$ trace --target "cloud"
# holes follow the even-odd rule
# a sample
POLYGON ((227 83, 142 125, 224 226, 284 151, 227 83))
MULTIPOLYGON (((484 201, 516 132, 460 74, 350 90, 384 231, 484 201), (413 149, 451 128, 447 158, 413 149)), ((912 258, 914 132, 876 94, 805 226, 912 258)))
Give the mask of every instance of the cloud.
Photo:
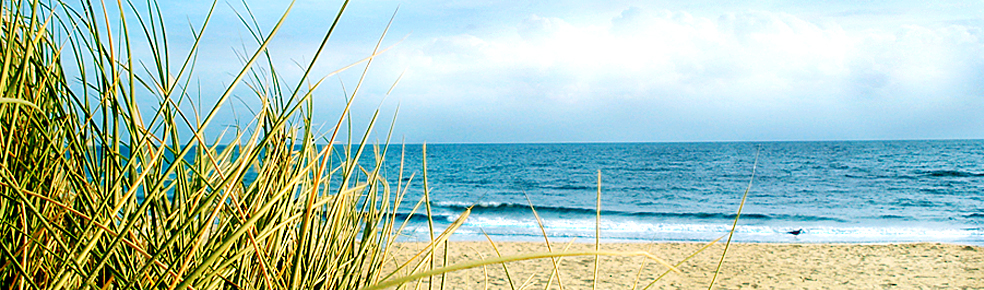
MULTIPOLYGON (((712 139, 933 138, 944 134, 928 125, 935 118, 964 118, 960 124, 980 124, 982 119, 964 111, 967 105, 981 105, 984 41, 979 27, 957 25, 934 27, 910 25, 891 30, 846 30, 834 22, 811 22, 791 14, 766 11, 748 11, 723 14, 715 18, 697 17, 685 12, 630 7, 605 22, 579 22, 534 14, 497 33, 485 35, 464 34, 431 38, 400 53, 399 65, 412 67, 417 81, 404 83, 402 91, 411 102, 433 108, 445 106, 468 116, 429 111, 430 119, 459 119, 471 129, 529 123, 516 138, 532 141, 602 141, 608 134, 631 141, 712 139), (620 133, 607 133, 605 127, 624 119, 620 133), (580 129, 556 124, 584 124, 580 129)), ((966 125, 953 125, 953 135, 981 131, 966 125)))
POLYGON ((540 17, 536 15, 533 15, 525 19, 517 26, 517 32, 524 41, 543 44, 544 41, 548 41, 574 29, 576 29, 563 20, 558 18, 548 18, 540 17))

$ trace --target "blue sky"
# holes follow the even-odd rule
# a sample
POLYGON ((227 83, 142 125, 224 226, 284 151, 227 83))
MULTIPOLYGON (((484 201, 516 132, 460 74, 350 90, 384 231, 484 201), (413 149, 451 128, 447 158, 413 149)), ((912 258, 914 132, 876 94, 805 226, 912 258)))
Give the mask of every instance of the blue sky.
MULTIPOLYGON (((316 77, 369 55, 394 10, 400 6, 393 25, 382 45, 398 45, 375 60, 355 105, 354 120, 366 120, 377 106, 384 111, 381 123, 387 127, 396 105, 401 105, 394 133, 408 142, 593 142, 926 139, 984 138, 984 2, 925 3, 918 1, 578 1, 375 1, 351 3, 328 46, 329 53, 316 64, 316 77), (382 96, 403 71, 405 75, 389 97, 382 96)), ((201 50, 198 75, 202 80, 203 101, 223 88, 240 64, 234 53, 252 47, 232 9, 242 10, 242 3, 220 3, 201 50)), ((341 1, 298 1, 270 50, 287 80, 300 76, 295 64, 308 62, 340 5, 341 1)), ((332 78, 314 94, 319 123, 334 123, 343 103, 342 82, 350 93, 362 69, 353 69, 332 78)), ((164 4, 176 48, 188 44, 187 23, 199 24, 209 5, 195 1, 172 1, 164 4)), ((249 1, 262 27, 271 27, 287 6, 285 1, 249 1)), ((242 109, 223 111, 225 123, 245 114, 242 109)))

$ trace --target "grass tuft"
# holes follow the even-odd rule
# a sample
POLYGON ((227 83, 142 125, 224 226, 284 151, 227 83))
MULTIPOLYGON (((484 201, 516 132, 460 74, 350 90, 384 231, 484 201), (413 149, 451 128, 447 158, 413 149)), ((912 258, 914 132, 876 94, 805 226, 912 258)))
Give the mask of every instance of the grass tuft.
MULTIPOLYGON (((516 288, 506 264, 533 259, 550 260, 553 266, 545 288, 555 280, 563 290, 562 257, 594 256, 593 288, 597 286, 600 256, 642 256, 673 271, 691 257, 673 265, 648 252, 608 252, 600 249, 601 174, 599 170, 595 247, 593 251, 568 251, 574 239, 561 251, 553 251, 543 222, 530 202, 548 252, 503 256, 486 234, 497 256, 456 263, 448 260, 448 240, 472 213, 469 207, 445 230, 434 229, 431 211, 425 147, 422 168, 423 195, 402 221, 399 214, 414 174, 404 184, 403 159, 395 188, 381 173, 391 132, 382 146, 366 142, 375 129, 378 108, 363 131, 354 132, 349 112, 375 57, 389 49, 380 47, 396 13, 390 19, 369 57, 313 80, 310 74, 349 3, 345 0, 299 80, 286 81, 274 65, 270 46, 293 6, 288 6, 275 24, 263 30, 246 6, 245 13, 237 14, 254 42, 232 82, 207 105, 194 93, 197 52, 216 6, 214 1, 200 27, 191 27, 195 44, 178 58, 168 45, 167 31, 158 2, 78 3, 0 0, 0 60, 0 275, 0 282, 12 289, 383 289, 427 281, 427 289, 435 289, 434 276, 440 276, 443 290, 447 272, 501 264, 511 289, 523 289, 531 285, 536 272, 516 288), (324 79, 351 68, 363 69, 353 91, 343 93, 346 102, 330 132, 315 130, 313 99, 324 79), (422 205, 428 216, 429 243, 409 260, 400 263, 390 256, 410 218, 422 205), (218 136, 206 136, 232 98, 253 98, 261 105, 218 136), (135 59, 134 55, 152 55, 152 59, 135 59), (341 133, 349 139, 335 146, 341 133)), ((403 76, 393 81, 387 96, 403 76)))
MULTIPOLYGON (((197 49, 213 11, 194 32, 195 43, 182 59, 173 60, 158 3, 121 2, 119 6, 104 6, 100 3, 46 3, 6 0, 1 5, 3 56, 0 104, 0 229, 4 237, 0 243, 0 280, 13 289, 356 289, 378 283, 388 247, 397 240, 396 214, 407 188, 391 188, 380 174, 385 148, 369 148, 366 140, 373 130, 375 115, 357 144, 347 143, 344 150, 315 142, 334 144, 361 85, 349 94, 333 131, 323 134, 312 128, 312 98, 322 80, 306 81, 317 56, 294 84, 286 83, 273 65, 268 47, 293 6, 288 6, 279 21, 263 33, 250 14, 239 14, 256 43, 232 81, 206 111, 188 111, 201 96, 192 95, 197 49), (248 120, 217 137, 205 135, 231 97, 242 97, 241 83, 261 105, 248 120), (374 149, 376 163, 361 164, 363 153, 374 149), (138 60, 131 56, 149 54, 154 59, 138 60)), ((327 42, 341 18, 345 2, 324 37, 327 42)), ((363 79, 373 58, 383 51, 377 46, 372 56, 363 60, 363 79)), ((314 55, 322 55, 324 41, 314 55)))

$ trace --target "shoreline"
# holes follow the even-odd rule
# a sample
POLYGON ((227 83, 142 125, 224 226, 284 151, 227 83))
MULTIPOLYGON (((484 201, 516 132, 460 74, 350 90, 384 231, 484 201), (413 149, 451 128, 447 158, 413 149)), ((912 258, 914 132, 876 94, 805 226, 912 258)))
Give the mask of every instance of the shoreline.
MULTIPOLYGON (((891 288, 961 288, 980 289, 984 283, 984 247, 978 246, 938 243, 896 243, 874 244, 832 243, 733 243, 730 247, 715 286, 721 289, 790 288, 829 288, 852 289, 891 288)), ((642 257, 600 257, 599 262, 598 289, 631 289, 635 283, 640 290, 668 269, 653 261, 642 257)), ((679 266, 680 274, 671 272, 653 285, 652 289, 691 289, 708 286, 724 248, 724 242, 718 242, 679 266)), ((500 263, 446 274, 446 289, 485 289, 488 282, 488 289, 509 289, 510 285, 500 263)), ((600 243, 601 250, 624 251, 646 251, 672 264, 676 264, 707 244, 696 242, 660 242, 656 243, 600 243)), ((593 281, 594 256, 561 257, 558 266, 565 289, 590 289, 593 281)), ((551 259, 516 261, 507 264, 514 286, 518 288, 526 281, 536 289, 544 288, 553 271, 551 259)), ((496 257, 496 253, 487 241, 450 241, 448 245, 448 263, 452 264, 496 257)), ((548 248, 541 242, 495 242, 503 256, 544 252, 548 248)), ((417 253, 424 244, 417 242, 396 243, 392 253, 397 263, 402 263, 417 253)), ((577 241, 570 244, 570 251, 594 250, 594 243, 577 241)), ((435 253, 436 265, 442 265, 444 254, 442 245, 435 253)), ((569 243, 563 242, 551 242, 554 251, 560 251, 569 243)), ((559 289, 555 277, 550 289, 559 289)), ((433 278, 435 283, 440 283, 440 276, 433 278)))
MULTIPOLYGON (((984 247, 984 240, 952 239, 919 240, 911 239, 885 240, 857 240, 817 239, 805 237, 801 240, 750 240, 746 237, 740 237, 736 235, 731 244, 803 245, 815 244, 834 245, 882 245, 905 244, 941 244, 967 246, 984 247)), ((662 243, 696 243, 701 244, 709 242, 715 238, 695 240, 687 239, 644 239, 622 238, 608 238, 604 237, 600 239, 600 244, 639 244, 662 243)), ((543 235, 498 235, 488 234, 497 243, 543 243, 543 235)), ((488 242, 484 235, 469 233, 463 235, 460 230, 448 239, 452 242, 488 242)), ((594 237, 582 237, 548 236, 552 243, 566 243, 572 239, 576 239, 575 244, 594 244, 594 237)), ((419 243, 426 240, 426 236, 421 235, 412 237, 404 237, 396 243, 419 243)), ((727 238, 726 234, 718 243, 725 243, 727 238)), ((441 232, 444 228, 435 227, 435 233, 441 232)))

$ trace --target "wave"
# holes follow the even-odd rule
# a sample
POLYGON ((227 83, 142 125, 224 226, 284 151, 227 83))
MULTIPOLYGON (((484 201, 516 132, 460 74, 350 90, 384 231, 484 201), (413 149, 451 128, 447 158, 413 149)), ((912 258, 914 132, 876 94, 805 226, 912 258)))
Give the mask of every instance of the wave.
MULTIPOLYGON (((739 225, 735 232, 735 241, 750 242, 825 242, 850 242, 873 243, 896 242, 950 242, 980 245, 984 245, 984 228, 891 227, 867 226, 829 226, 791 227, 787 225, 739 225), (802 230, 801 234, 792 236, 789 232, 795 230, 802 230)), ((731 229, 730 224, 724 223, 711 224, 689 223, 651 223, 627 221, 604 221, 601 229, 602 239, 613 239, 651 241, 708 241, 728 233, 731 229)), ((471 238, 482 238, 483 233, 511 240, 522 240, 529 237, 538 237, 541 233, 535 221, 523 221, 492 219, 479 217, 469 219, 455 235, 475 235, 471 238)), ((543 222, 548 236, 566 238, 594 238, 594 220, 570 221, 547 220, 543 222)), ((416 224, 407 228, 408 235, 427 233, 429 228, 424 224, 416 224)), ((437 231, 444 230, 438 227, 437 231)))
POLYGON ((437 223, 445 224, 454 222, 460 215, 458 214, 436 213, 432 213, 429 219, 427 214, 423 212, 418 212, 410 213, 406 212, 404 213, 397 213, 395 216, 395 220, 399 223, 408 220, 412 223, 419 223, 426 224, 430 219, 437 223))
POLYGON ((591 186, 569 185, 564 185, 552 186, 546 185, 544 186, 543 186, 538 187, 544 189, 563 190, 595 190, 598 188, 591 186))
POLYGON ((954 170, 933 170, 929 171, 924 171, 918 172, 921 176, 936 177, 984 177, 984 173, 979 173, 962 171, 954 170))
POLYGON ((867 174, 862 174, 848 173, 841 176, 852 179, 916 179, 929 177, 930 178, 957 178, 980 177, 984 177, 984 173, 955 170, 919 170, 911 174, 889 175, 867 174))
POLYGON ((890 220, 898 220, 905 221, 912 220, 912 218, 907 216, 894 215, 890 214, 885 214, 887 215, 882 215, 878 216, 879 219, 890 220))
MULTIPOLYGON (((865 243, 902 242, 948 242, 984 245, 984 227, 946 226, 906 222, 904 226, 870 225, 859 224, 855 221, 845 221, 816 223, 807 221, 838 219, 810 216, 794 216, 750 214, 741 216, 758 222, 739 224, 736 230, 736 240, 747 242, 857 242, 865 243), (788 232, 801 229, 803 233, 793 236, 788 232)), ((732 219, 734 214, 712 213, 622 213, 615 214, 603 213, 600 227, 603 238, 646 241, 709 241, 731 231, 731 222, 722 218, 732 219)), ((471 214, 456 234, 467 239, 484 239, 483 232, 508 240, 522 240, 541 235, 539 225, 527 206, 509 203, 488 202, 474 205, 471 214)), ((549 236, 561 238, 593 238, 596 224, 593 210, 558 207, 537 207, 543 226, 549 236)), ((468 206, 458 202, 436 202, 432 212, 435 231, 441 231, 458 217, 468 206)), ((403 213, 396 216, 397 222, 410 219, 406 235, 421 239, 428 237, 428 216, 423 212, 411 214, 403 213)), ((885 214, 871 217, 883 221, 911 221, 913 217, 885 214)), ((984 218, 984 213, 969 213, 964 216, 972 218, 984 218)))
POLYGON ((497 207, 502 205, 506 203, 501 202, 489 201, 484 201, 472 203, 465 202, 449 201, 436 201, 431 203, 434 206, 449 208, 464 210, 465 209, 472 206, 479 207, 497 207))
POLYGON ((930 208, 937 207, 937 206, 934 202, 923 200, 915 200, 907 198, 902 198, 897 201, 899 206, 908 207, 919 207, 930 208))
MULTIPOLYGON (((529 205, 512 203, 492 202, 484 202, 472 204, 457 202, 440 201, 433 204, 457 213, 472 207, 472 214, 486 214, 517 217, 532 217, 532 211, 529 205)), ((659 212, 625 211, 608 210, 602 209, 601 216, 613 216, 632 217, 640 219, 653 218, 663 218, 705 220, 732 220, 736 217, 736 213, 694 212, 659 212)), ((830 217, 797 214, 793 215, 787 214, 742 213, 741 219, 759 220, 763 221, 776 220, 807 222, 827 221, 836 222, 847 222, 846 220, 830 217)), ((541 215, 561 215, 567 217, 594 217, 597 209, 556 206, 535 206, 536 211, 541 215)))
POLYGON ((984 218, 984 213, 974 213, 970 214, 964 215, 964 217, 971 218, 977 218, 979 219, 984 218))

